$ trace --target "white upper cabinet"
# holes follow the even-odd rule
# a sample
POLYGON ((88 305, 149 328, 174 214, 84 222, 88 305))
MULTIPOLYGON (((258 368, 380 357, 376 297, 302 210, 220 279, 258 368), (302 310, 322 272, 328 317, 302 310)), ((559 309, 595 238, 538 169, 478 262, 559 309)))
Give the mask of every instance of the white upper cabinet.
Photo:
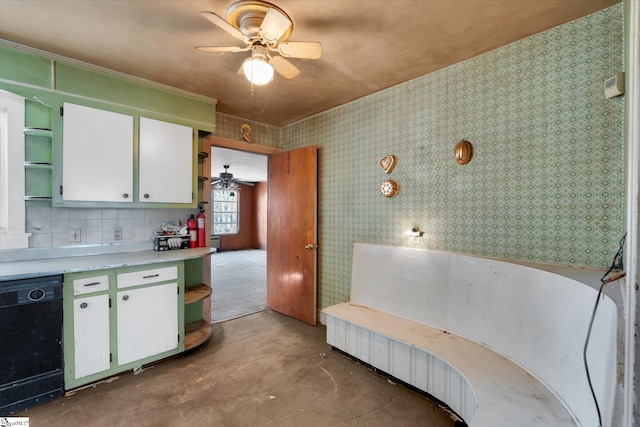
POLYGON ((192 204, 194 191, 194 130, 190 127, 143 117, 139 117, 138 164, 134 164, 136 153, 134 126, 137 117, 68 103, 64 103, 61 197, 62 202, 132 203, 136 205, 144 203, 192 204), (136 168, 138 173, 138 185, 136 189, 134 179, 136 168))
POLYGON ((62 201, 128 202, 133 202, 133 154, 134 120, 133 116, 116 113, 68 103, 64 103, 63 128, 63 140, 62 201))
POLYGON ((192 128, 171 123, 140 117, 140 137, 139 144, 140 148, 139 165, 139 202, 178 203, 193 203, 193 133, 192 128))

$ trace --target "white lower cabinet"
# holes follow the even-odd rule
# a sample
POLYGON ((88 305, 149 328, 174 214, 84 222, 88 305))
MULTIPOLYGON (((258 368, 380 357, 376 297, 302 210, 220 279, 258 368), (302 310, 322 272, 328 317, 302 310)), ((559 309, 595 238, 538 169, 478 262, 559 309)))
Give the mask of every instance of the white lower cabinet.
POLYGON ((166 284, 134 289, 125 289, 117 293, 117 335, 118 365, 126 364, 177 348, 179 343, 178 328, 178 284, 175 282, 166 284))
POLYGON ((183 351, 184 297, 184 266, 182 261, 144 266, 110 269, 65 275, 63 292, 64 296, 64 334, 65 386, 67 390, 131 369, 183 351))
POLYGON ((75 366, 74 375, 76 379, 106 371, 110 369, 110 342, 109 319, 109 295, 105 294, 88 297, 76 298, 73 303, 73 312, 74 362, 75 366))

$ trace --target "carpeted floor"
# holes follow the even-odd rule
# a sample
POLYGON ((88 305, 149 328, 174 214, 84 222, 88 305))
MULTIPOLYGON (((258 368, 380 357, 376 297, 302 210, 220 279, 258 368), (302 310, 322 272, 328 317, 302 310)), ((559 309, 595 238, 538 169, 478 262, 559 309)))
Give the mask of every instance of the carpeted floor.
POLYGON ((214 323, 239 317, 266 309, 266 250, 242 250, 240 251, 226 251, 213 254, 211 258, 212 268, 212 322, 214 323))
POLYGON ((29 418, 31 427, 166 427, 234 427, 238 426, 287 427, 332 427, 355 426, 391 427, 400 426, 452 427, 453 423, 447 414, 423 396, 391 382, 351 359, 333 350, 325 343, 325 327, 311 326, 269 310, 254 314, 214 325, 212 339, 199 349, 141 370, 134 374, 130 372, 100 383, 77 390, 55 401, 14 415, 29 418))

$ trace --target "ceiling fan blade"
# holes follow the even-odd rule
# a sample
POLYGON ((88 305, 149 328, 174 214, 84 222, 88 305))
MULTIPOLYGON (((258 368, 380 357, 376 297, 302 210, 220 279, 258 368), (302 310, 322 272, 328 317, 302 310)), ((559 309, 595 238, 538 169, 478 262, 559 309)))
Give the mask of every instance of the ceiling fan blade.
POLYGON ((278 52, 282 55, 286 57, 309 59, 319 59, 322 55, 322 45, 318 42, 284 42, 277 45, 278 52))
POLYGON ((289 80, 294 78, 298 76, 301 72, 300 70, 284 58, 281 56, 274 56, 271 61, 271 63, 275 71, 276 71, 284 77, 289 80))
POLYGON ((249 39, 246 35, 219 16, 212 12, 204 11, 200 12, 200 14, 209 21, 223 30, 232 36, 246 43, 249 43, 249 39))
POLYGON ((260 27, 260 35, 269 42, 275 43, 292 24, 291 20, 285 15, 279 11, 273 8, 269 8, 263 21, 260 27))
POLYGON ((204 53, 211 54, 222 54, 228 52, 234 52, 232 53, 246 51, 250 50, 250 47, 243 47, 245 48, 234 46, 227 47, 215 46, 196 46, 195 48, 199 51, 204 53))

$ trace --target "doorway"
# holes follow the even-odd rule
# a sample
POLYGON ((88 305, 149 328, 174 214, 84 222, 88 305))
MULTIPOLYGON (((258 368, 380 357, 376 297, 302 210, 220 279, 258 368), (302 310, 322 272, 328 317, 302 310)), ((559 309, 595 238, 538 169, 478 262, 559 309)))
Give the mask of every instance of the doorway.
POLYGON ((211 313, 212 324, 241 317, 261 311, 267 308, 266 301, 266 250, 258 249, 219 252, 212 255, 212 296, 211 313))
POLYGON ((212 246, 218 250, 211 257, 211 322, 216 323, 240 317, 266 309, 266 231, 267 155, 246 152, 233 149, 211 146, 211 181, 212 185, 210 227, 212 231, 212 246))
MULTIPOLYGON (((208 136, 206 144, 212 155, 206 171, 211 167, 212 185, 216 183, 215 193, 220 191, 218 184, 235 179, 234 190, 245 184, 257 188, 259 183, 241 182, 240 176, 234 176, 230 173, 231 161, 225 161, 214 151, 223 147, 235 155, 259 154, 267 160, 267 176, 270 184, 259 182, 266 191, 262 193, 264 201, 263 207, 264 247, 267 251, 266 304, 269 308, 310 324, 316 324, 317 318, 317 182, 317 146, 308 146, 282 153, 279 148, 249 144, 214 136, 208 136), (215 162, 220 160, 225 163, 217 167, 215 162), (220 166, 225 170, 216 176, 216 170, 221 170, 220 166)), ((210 206, 205 206, 205 211, 211 213, 212 230, 218 230, 219 240, 212 237, 211 242, 217 242, 221 251, 229 249, 256 249, 251 243, 247 244, 246 235, 229 225, 230 218, 223 206, 217 206, 214 197, 210 206), (227 240, 232 238, 237 244, 239 237, 246 245, 230 247, 227 240), (213 219, 219 211, 224 218, 213 219)), ((234 201, 239 207, 233 207, 238 214, 238 222, 244 219, 255 220, 242 204, 248 197, 240 195, 240 201, 234 201)), ((222 202, 231 201, 232 195, 228 192, 219 196, 222 202)), ((215 304, 215 278, 210 275, 213 292, 211 303, 215 304)), ((238 224, 238 230, 247 230, 246 225, 238 224)), ((238 197, 240 191, 234 191, 234 198, 238 197)), ((223 185, 222 189, 229 190, 231 186, 223 185)), ((214 254, 212 264, 217 260, 214 254)), ((227 301, 230 306, 235 301, 227 301)), ((260 236, 260 232, 253 235, 260 236)))

